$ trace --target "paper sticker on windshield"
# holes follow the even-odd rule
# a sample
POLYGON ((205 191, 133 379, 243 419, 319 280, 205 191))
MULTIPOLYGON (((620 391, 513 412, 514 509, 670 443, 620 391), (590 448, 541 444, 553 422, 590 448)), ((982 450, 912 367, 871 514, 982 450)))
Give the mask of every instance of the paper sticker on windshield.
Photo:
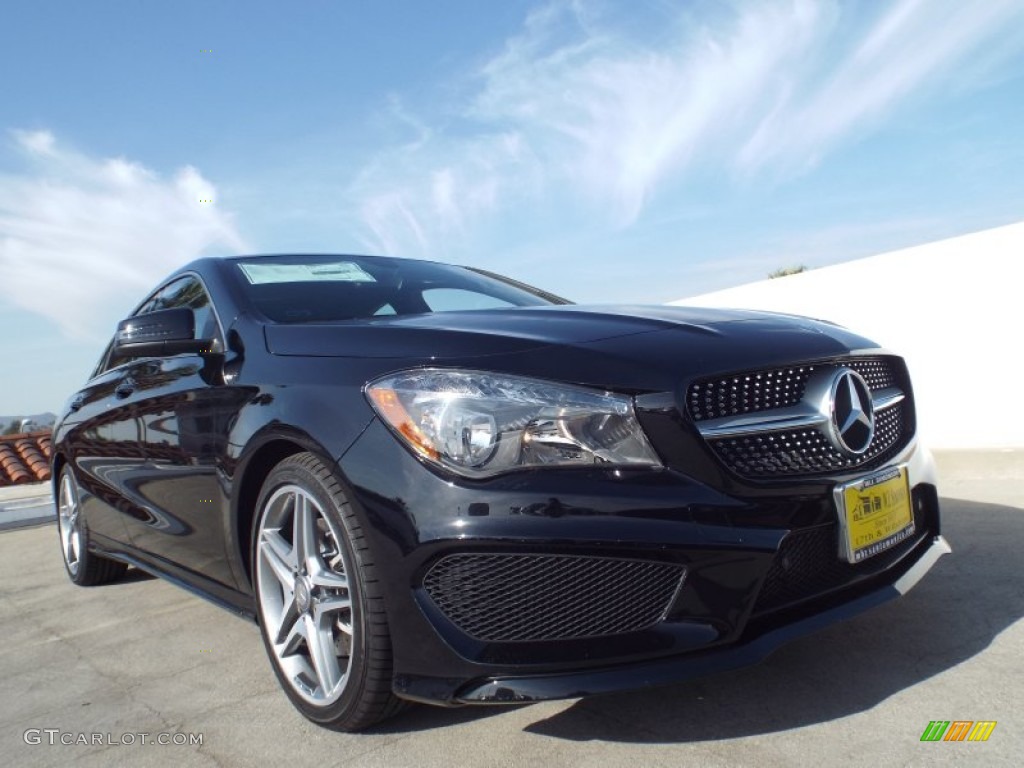
POLYGON ((362 269, 358 264, 351 262, 334 262, 330 263, 296 264, 238 264, 251 284, 264 284, 298 282, 376 282, 373 276, 362 269))

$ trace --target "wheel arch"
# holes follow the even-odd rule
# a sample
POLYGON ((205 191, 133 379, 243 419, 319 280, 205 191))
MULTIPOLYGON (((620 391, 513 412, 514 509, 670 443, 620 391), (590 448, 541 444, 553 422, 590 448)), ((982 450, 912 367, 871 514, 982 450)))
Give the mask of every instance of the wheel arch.
POLYGON ((52 456, 51 463, 51 482, 53 497, 56 504, 59 498, 59 493, 60 475, 64 467, 69 463, 67 458, 61 451, 55 451, 52 456))
POLYGON ((235 490, 232 496, 232 531, 234 535, 235 556, 240 564, 248 589, 252 591, 251 553, 253 530, 256 511, 256 503, 266 478, 274 467, 289 456, 304 452, 312 452, 333 466, 334 461, 326 450, 307 435, 297 432, 289 431, 265 435, 240 463, 239 475, 235 479, 235 490))

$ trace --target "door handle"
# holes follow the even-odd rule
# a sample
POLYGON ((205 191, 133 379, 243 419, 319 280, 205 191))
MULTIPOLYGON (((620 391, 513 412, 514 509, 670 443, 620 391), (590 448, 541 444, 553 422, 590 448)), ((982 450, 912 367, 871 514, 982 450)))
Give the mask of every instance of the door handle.
POLYGON ((119 398, 125 398, 131 395, 136 390, 136 383, 131 380, 125 380, 118 384, 113 393, 119 398))
POLYGON ((73 412, 78 410, 84 405, 85 401, 84 395, 79 394, 73 398, 69 404, 69 410, 73 412))

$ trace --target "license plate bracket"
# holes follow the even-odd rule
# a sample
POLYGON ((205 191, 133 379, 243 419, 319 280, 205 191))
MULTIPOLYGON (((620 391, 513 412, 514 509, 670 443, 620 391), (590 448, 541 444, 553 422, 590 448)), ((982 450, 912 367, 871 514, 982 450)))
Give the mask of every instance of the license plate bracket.
POLYGON ((906 464, 889 467, 835 488, 834 495, 839 515, 840 529, 840 556, 851 564, 860 563, 892 547, 915 534, 915 524, 910 497, 909 474, 906 464))

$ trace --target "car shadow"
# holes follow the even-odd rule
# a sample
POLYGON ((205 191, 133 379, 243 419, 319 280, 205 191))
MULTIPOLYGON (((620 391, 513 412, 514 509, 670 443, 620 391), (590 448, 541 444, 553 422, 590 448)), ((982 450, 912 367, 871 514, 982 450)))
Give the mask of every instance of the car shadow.
POLYGON ((108 586, 129 584, 153 580, 158 578, 150 573, 137 567, 130 567, 122 577, 108 586))
POLYGON ((985 650, 1002 631, 1024 616, 1024 591, 1020 590, 1019 552, 1024 536, 1024 509, 948 498, 942 500, 943 532, 953 548, 909 594, 860 616, 789 644, 755 667, 728 672, 662 688, 583 699, 554 715, 529 725, 525 731, 573 741, 599 740, 638 743, 681 743, 710 741, 777 732, 832 720, 868 710, 889 697, 957 665, 985 650))
POLYGON ((435 731, 442 728, 452 727, 503 714, 512 709, 522 709, 530 706, 525 704, 504 706, 467 706, 451 708, 422 705, 413 705, 399 716, 366 730, 367 734, 404 734, 425 731, 435 731))

